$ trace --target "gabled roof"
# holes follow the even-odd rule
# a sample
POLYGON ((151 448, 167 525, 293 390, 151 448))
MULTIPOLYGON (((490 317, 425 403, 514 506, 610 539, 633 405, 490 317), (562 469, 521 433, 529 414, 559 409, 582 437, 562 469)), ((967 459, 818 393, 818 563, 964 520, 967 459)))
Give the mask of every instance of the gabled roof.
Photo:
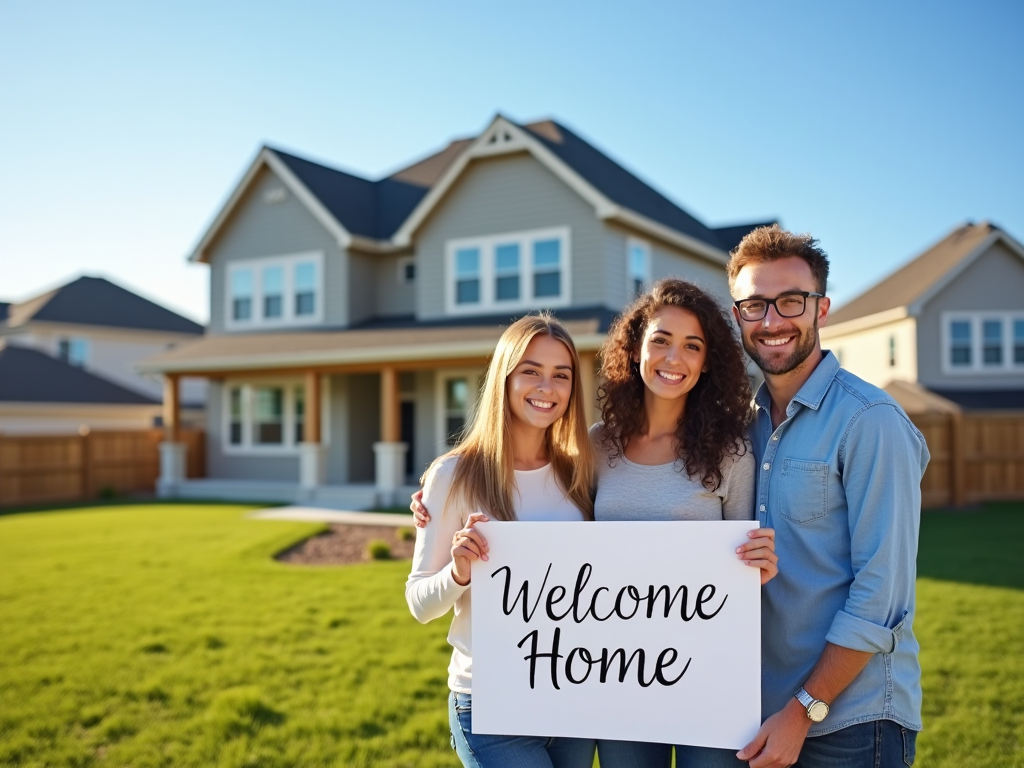
POLYGON ((358 237, 362 247, 384 250, 407 248, 415 231, 472 159, 528 150, 597 208, 599 216, 651 231, 654 236, 680 241, 712 260, 724 262, 726 252, 759 223, 711 229, 563 125, 551 120, 520 125, 498 115, 478 137, 454 140, 442 150, 375 182, 271 147, 263 147, 189 258, 194 261, 206 261, 206 250, 261 169, 267 165, 336 239, 341 247, 348 247, 358 237))
POLYGON ((954 230, 944 238, 837 310, 830 312, 829 325, 834 327, 840 323, 890 310, 905 308, 915 315, 921 305, 944 287, 999 239, 1024 258, 1024 247, 997 226, 988 222, 968 223, 954 230))
POLYGON ((61 287, 8 307, 6 319, 0 327, 12 328, 33 321, 39 321, 160 331, 200 335, 205 331, 202 326, 103 278, 83 276, 61 287))
POLYGON ((0 348, 0 401, 13 402, 27 402, 153 405, 159 402, 106 379, 52 357, 38 350, 8 345, 0 348))

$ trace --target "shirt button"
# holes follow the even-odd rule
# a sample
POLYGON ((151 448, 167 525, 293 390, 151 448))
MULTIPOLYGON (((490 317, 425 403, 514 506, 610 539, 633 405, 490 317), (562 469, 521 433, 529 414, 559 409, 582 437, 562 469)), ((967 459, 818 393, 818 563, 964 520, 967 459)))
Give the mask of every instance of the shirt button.
POLYGON ((763 512, 767 509, 766 508, 764 504, 760 505, 760 511, 763 512))
POLYGON ((778 435, 773 435, 772 440, 774 441, 778 441, 779 438, 778 435))
POLYGON ((763 469, 767 471, 768 469, 769 471, 771 464, 766 462, 766 463, 763 464, 763 469))

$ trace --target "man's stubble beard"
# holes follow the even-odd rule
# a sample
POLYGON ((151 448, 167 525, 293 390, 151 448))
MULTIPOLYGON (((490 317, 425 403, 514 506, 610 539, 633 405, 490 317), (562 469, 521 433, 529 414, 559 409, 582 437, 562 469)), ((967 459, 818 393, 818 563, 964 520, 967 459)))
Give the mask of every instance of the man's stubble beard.
POLYGON ((797 345, 793 352, 786 357, 773 360, 768 360, 763 357, 757 344, 757 338, 778 336, 778 333, 754 333, 748 338, 745 334, 742 338, 744 349, 754 362, 765 374, 778 375, 789 373, 801 365, 811 354, 816 346, 818 330, 818 321, 815 315, 812 327, 802 334, 798 332, 797 345))

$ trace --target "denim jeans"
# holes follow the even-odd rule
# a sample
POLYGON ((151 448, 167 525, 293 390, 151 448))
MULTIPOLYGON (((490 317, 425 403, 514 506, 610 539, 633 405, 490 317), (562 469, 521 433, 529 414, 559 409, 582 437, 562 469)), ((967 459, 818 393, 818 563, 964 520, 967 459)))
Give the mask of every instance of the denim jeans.
POLYGON ((594 739, 477 734, 472 734, 472 707, 470 694, 451 692, 449 696, 449 718, 452 745, 465 768, 569 768, 592 768, 594 757, 595 743, 594 739))
MULTIPOLYGON (((598 751, 601 768, 669 768, 672 764, 672 754, 673 746, 669 744, 605 740, 598 740, 598 751)), ((740 762, 735 755, 738 750, 691 746, 676 745, 676 768, 741 768, 746 765, 740 762)))
POLYGON ((793 768, 903 768, 914 765, 917 732, 906 728, 893 721, 878 720, 853 725, 832 733, 808 738, 805 742, 797 762, 793 768))

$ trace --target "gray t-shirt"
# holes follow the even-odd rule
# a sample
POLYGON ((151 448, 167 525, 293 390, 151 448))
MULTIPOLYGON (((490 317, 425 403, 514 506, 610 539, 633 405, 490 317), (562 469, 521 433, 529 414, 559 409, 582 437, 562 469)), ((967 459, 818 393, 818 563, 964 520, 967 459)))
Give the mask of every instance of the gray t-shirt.
POLYGON ((620 450, 617 458, 611 460, 600 439, 601 424, 591 427, 590 434, 594 448, 597 489, 594 514, 597 521, 748 520, 754 519, 755 462, 751 448, 747 445, 741 456, 727 454, 723 459, 721 485, 712 492, 704 487, 698 479, 687 475, 682 461, 658 465, 642 465, 629 461, 620 450))

